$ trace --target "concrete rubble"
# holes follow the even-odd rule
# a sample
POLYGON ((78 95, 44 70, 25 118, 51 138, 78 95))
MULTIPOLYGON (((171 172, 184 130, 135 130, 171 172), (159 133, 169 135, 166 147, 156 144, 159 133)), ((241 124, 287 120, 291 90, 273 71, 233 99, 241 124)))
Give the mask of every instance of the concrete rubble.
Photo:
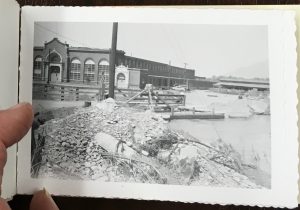
POLYGON ((38 177, 51 177, 60 178, 111 181, 174 184, 218 186, 253 188, 262 188, 253 182, 241 171, 242 164, 237 154, 220 140, 216 145, 206 145, 198 140, 177 131, 170 130, 166 122, 160 115, 153 112, 118 106, 112 98, 90 107, 75 109, 73 113, 63 118, 55 118, 46 122, 35 131, 35 138, 45 143, 41 153, 41 159, 38 177))

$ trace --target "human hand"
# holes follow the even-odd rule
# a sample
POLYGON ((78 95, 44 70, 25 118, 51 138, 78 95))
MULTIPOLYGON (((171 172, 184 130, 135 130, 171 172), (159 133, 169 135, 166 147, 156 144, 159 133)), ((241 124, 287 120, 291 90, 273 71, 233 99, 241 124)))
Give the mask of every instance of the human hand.
MULTIPOLYGON (((11 108, 6 110, 0 111, 0 185, 1 187, 4 167, 6 162, 7 154, 6 149, 17 142, 24 137, 32 125, 33 117, 33 113, 31 105, 27 103, 21 103, 11 108)), ((58 208, 49 194, 46 190, 42 190, 35 193, 32 199, 30 206, 30 210, 58 210, 58 208)), ((7 203, 4 199, 0 198, 0 210, 11 210, 7 203)))

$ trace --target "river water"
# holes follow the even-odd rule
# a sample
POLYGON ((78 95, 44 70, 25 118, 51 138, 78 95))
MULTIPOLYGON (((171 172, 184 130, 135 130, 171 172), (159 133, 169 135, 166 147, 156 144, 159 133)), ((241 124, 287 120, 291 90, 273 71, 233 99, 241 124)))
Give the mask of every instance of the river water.
POLYGON ((186 105, 205 110, 210 110, 214 109, 215 112, 225 113, 226 117, 225 119, 217 120, 172 120, 169 125, 171 129, 182 130, 202 142, 208 144, 212 144, 218 139, 222 139, 226 144, 230 144, 240 154, 242 159, 245 164, 254 165, 260 170, 269 175, 271 170, 271 159, 270 116, 264 115, 255 115, 245 118, 229 118, 228 115, 236 114, 248 116, 250 111, 248 104, 262 104, 262 101, 249 100, 245 98, 244 99, 240 99, 235 95, 218 94, 207 91, 198 91, 187 92, 186 105))

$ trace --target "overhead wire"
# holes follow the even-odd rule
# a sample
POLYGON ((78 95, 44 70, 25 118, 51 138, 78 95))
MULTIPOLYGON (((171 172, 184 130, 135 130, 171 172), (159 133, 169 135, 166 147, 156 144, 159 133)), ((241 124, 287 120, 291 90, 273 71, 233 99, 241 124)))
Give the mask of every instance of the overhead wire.
POLYGON ((173 42, 172 36, 170 34, 168 30, 165 26, 164 24, 161 24, 159 25, 162 30, 162 33, 161 33, 164 37, 164 38, 167 42, 174 53, 175 56, 177 60, 181 60, 180 53, 179 55, 178 50, 173 42))
POLYGON ((78 44, 82 47, 89 47, 88 44, 78 41, 67 36, 61 34, 38 23, 35 23, 35 26, 38 26, 39 29, 44 30, 56 35, 57 36, 64 39, 69 41, 70 42, 78 44))
MULTIPOLYGON (((186 62, 187 62, 185 53, 184 52, 181 45, 181 39, 176 38, 176 36, 171 36, 172 39, 176 45, 176 47, 178 50, 180 55, 181 61, 184 65, 186 62)), ((171 34, 175 34, 175 32, 171 29, 173 28, 170 28, 171 34)))

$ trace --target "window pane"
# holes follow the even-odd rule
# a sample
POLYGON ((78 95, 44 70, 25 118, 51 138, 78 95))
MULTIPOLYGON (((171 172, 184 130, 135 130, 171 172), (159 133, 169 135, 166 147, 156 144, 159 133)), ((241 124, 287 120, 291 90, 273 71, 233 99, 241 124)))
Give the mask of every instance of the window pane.
POLYGON ((71 64, 70 80, 72 80, 79 81, 80 79, 80 72, 81 64, 77 62, 73 62, 73 60, 71 64))
POLYGON ((35 59, 34 63, 33 76, 33 80, 42 80, 42 59, 43 58, 39 57, 35 59))
POLYGON ((95 65, 93 64, 85 64, 84 73, 85 80, 92 81, 94 81, 94 79, 95 65))

